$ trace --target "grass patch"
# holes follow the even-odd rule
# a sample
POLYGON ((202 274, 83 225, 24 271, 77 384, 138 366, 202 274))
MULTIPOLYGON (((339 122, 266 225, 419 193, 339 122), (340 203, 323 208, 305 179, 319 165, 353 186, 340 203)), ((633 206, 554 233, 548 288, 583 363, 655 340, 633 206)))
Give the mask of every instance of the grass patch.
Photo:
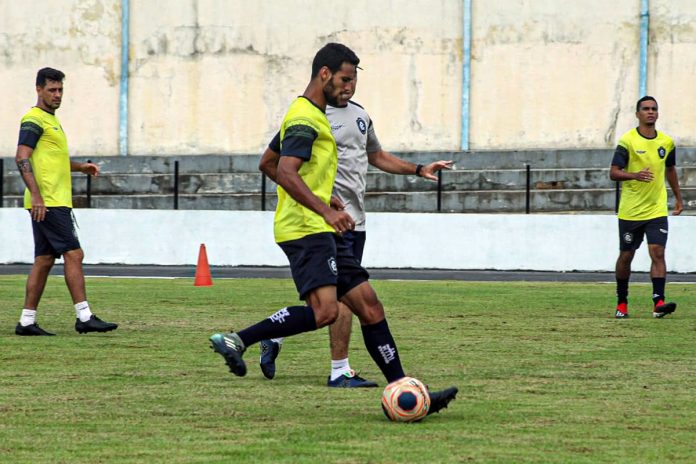
MULTIPOLYGON (((694 393, 696 373, 696 323, 691 309, 696 303, 691 286, 669 285, 669 297, 680 304, 676 313, 660 321, 651 318, 649 285, 631 285, 631 320, 613 320, 614 285, 557 283, 373 282, 386 308, 406 371, 437 389, 456 384, 461 392, 450 408, 417 424, 392 424, 383 417, 379 404, 381 388, 351 391, 330 389, 325 386, 330 364, 326 329, 288 339, 278 360, 278 374, 272 382, 264 379, 258 367, 258 348, 254 346, 246 353, 249 375, 239 379, 228 372, 221 357, 208 348, 207 337, 214 332, 247 326, 296 301, 294 286, 288 279, 217 280, 212 288, 195 288, 190 280, 88 279, 88 291, 95 314, 122 325, 114 333, 79 335, 73 330, 74 313, 62 278, 51 276, 39 312, 38 323, 59 336, 26 338, 13 336, 24 292, 25 276, 0 276, 0 304, 4 321, 0 330, 0 462, 27 463, 165 462, 169 463, 264 462, 284 463, 513 462, 579 463, 696 462, 696 401, 694 393)), ((385 382, 365 350, 355 321, 350 363, 365 377, 385 382)))

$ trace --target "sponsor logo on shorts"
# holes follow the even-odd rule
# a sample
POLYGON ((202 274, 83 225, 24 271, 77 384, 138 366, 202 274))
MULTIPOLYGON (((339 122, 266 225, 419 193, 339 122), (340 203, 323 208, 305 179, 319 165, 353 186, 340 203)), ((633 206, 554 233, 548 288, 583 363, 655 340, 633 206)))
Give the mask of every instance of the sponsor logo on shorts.
POLYGON ((647 152, 644 150, 636 150, 636 153, 639 154, 644 154, 647 152))
POLYGON ((632 243, 634 238, 632 233, 628 232, 623 234, 623 238, 624 242, 629 244, 632 243))
POLYGON ((367 126, 365 122, 362 118, 357 118, 356 123, 358 128, 362 134, 365 134, 367 129, 367 126))
POLYGON ((659 147, 658 152, 658 154, 661 159, 665 157, 666 155, 666 151, 664 147, 659 147))
POLYGON ((664 234, 668 234, 668 230, 660 228, 659 230, 664 234))
POLYGON ((329 268, 334 275, 338 275, 337 266, 337 265, 336 261, 334 257, 330 257, 332 258, 329 258, 328 263, 329 268))

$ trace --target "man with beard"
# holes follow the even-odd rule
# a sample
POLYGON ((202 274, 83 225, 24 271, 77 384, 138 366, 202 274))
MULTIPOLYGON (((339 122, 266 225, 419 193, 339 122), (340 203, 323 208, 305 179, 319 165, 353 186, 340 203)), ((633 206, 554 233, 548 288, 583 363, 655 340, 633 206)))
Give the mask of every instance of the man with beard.
POLYGON ((80 163, 70 160, 66 135, 55 113, 62 103, 64 73, 51 67, 38 70, 36 80, 37 104, 24 115, 21 122, 16 158, 18 170, 26 186, 24 197, 24 207, 30 212, 34 241, 34 262, 27 280, 24 305, 15 333, 20 336, 54 336, 36 324, 36 312, 51 269, 57 257, 63 256, 65 281, 72 298, 76 314, 75 330, 80 333, 97 332, 108 332, 116 329, 118 324, 103 321, 92 313, 86 298, 85 282, 82 265, 84 254, 76 234, 73 222, 71 172, 79 172, 95 176, 99 173, 98 165, 91 163, 80 163))
MULTIPOLYGON (((286 307, 256 324, 237 332, 213 334, 210 339, 213 350, 223 356, 231 372, 238 376, 246 376, 247 368, 242 356, 248 347, 263 340, 289 336, 318 329, 334 322, 339 313, 338 301, 345 303, 360 319, 365 346, 389 383, 405 376, 394 340, 387 324, 384 309, 369 281, 369 275, 351 254, 342 254, 336 245, 336 236, 354 230, 355 222, 348 212, 330 208, 330 200, 337 168, 337 147, 325 112, 327 104, 338 106, 340 94, 348 94, 357 76, 359 58, 344 44, 330 43, 318 51, 312 63, 312 76, 304 94, 293 101, 280 127, 281 151, 277 168, 278 200, 274 222, 274 238, 288 258, 293 279, 300 297, 307 305, 286 307)), ((439 392, 431 392, 430 414, 444 408, 456 397, 457 389, 453 387, 439 392)))
MULTIPOLYGON (((382 148, 371 117, 363 107, 351 99, 355 93, 357 82, 357 74, 348 92, 339 94, 337 107, 328 103, 326 112, 338 150, 338 165, 331 202, 331 207, 347 211, 355 221, 355 229, 335 237, 339 254, 350 254, 361 265, 366 239, 366 222, 365 199, 368 165, 372 165, 385 172, 404 175, 413 175, 435 181, 439 170, 452 168, 452 161, 441 160, 425 165, 416 164, 397 157, 382 148)), ((334 388, 363 388, 378 387, 377 383, 363 378, 351 368, 348 357, 353 318, 350 309, 340 302, 338 320, 329 326, 331 367, 326 386, 334 388)), ((273 379, 276 372, 276 359, 283 343, 283 338, 260 341, 261 352, 260 366, 265 378, 273 379)), ((258 167, 268 176, 276 182, 276 172, 281 150, 280 133, 276 133, 264 152, 258 167)))

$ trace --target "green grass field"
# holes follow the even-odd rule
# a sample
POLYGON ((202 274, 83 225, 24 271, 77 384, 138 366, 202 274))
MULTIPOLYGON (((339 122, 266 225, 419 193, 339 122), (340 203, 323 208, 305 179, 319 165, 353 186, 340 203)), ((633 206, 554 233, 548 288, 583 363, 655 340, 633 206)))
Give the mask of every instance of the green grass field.
MULTIPOLYGON (((13 336, 21 307, 25 276, 0 277, 0 370, 0 463, 226 463, 230 462, 343 463, 522 463, 615 463, 696 462, 696 322, 692 308, 696 307, 693 286, 668 284, 669 297, 680 304, 676 313, 660 321, 651 318, 649 285, 631 286, 631 320, 615 321, 612 317, 614 285, 554 283, 373 282, 385 305, 406 371, 437 389, 456 384, 461 392, 450 408, 417 424, 397 424, 386 421, 378 404, 382 388, 352 391, 325 388, 330 362, 326 329, 288 339, 278 360, 278 376, 270 382, 259 373, 257 345, 247 351, 248 375, 241 379, 229 373, 221 357, 209 350, 207 338, 214 332, 244 327, 297 300, 290 280, 216 280, 213 287, 195 288, 190 280, 87 279, 92 309, 104 319, 122 324, 114 333, 79 335, 73 330, 74 313, 61 277, 51 277, 40 310, 39 323, 59 336, 30 338, 13 336)), ((350 363, 366 377, 385 382, 366 353, 356 321, 350 363)))

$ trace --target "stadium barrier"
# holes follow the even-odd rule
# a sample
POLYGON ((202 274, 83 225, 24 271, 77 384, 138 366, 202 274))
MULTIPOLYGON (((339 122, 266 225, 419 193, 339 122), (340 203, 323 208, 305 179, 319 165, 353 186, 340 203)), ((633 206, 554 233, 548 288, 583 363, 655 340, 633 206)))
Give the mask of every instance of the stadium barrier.
MULTIPOLYGON (((616 216, 612 214, 591 215, 371 213, 367 217, 367 239, 364 261, 367 268, 415 268, 424 269, 574 271, 613 271, 618 252, 618 233, 616 216)), ((273 240, 273 212, 247 211, 75 209, 79 239, 85 251, 85 264, 195 265, 200 244, 205 242, 211 266, 287 266, 286 257, 273 240)), ((29 263, 33 261, 31 224, 27 212, 19 208, 0 208, 0 263, 29 263)), ((696 216, 670 217, 670 236, 666 254, 669 272, 696 273, 696 216)), ((645 245, 636 254, 633 270, 646 273, 650 268, 650 260, 645 245)))

